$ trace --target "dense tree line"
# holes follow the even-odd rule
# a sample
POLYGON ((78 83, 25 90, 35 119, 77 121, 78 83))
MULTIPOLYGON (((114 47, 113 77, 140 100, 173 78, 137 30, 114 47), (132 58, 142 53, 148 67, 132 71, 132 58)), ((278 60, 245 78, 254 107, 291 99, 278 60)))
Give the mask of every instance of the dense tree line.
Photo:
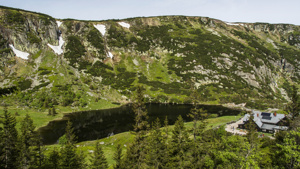
MULTIPOLYGON (((114 156, 115 164, 109 167, 118 168, 215 168, 300 168, 300 128, 291 123, 292 125, 289 131, 280 132, 275 135, 275 138, 263 137, 258 137, 255 127, 255 123, 250 120, 247 126, 248 132, 246 136, 233 135, 225 131, 224 126, 214 129, 207 130, 207 125, 205 112, 197 107, 197 94, 192 101, 195 101, 195 106, 191 111, 190 115, 194 120, 192 129, 186 129, 183 119, 180 115, 171 130, 166 117, 163 129, 158 118, 153 124, 149 125, 147 112, 144 105, 143 92, 142 88, 138 86, 133 105, 136 116, 134 130, 135 137, 133 142, 128 146, 126 151, 122 151, 122 146, 117 144, 114 156)), ((22 120, 19 134, 16 129, 16 119, 5 109, 4 111, 3 124, 0 128, 0 168, 52 168, 56 169, 60 168, 64 169, 89 168, 109 168, 102 147, 98 141, 95 145, 95 150, 91 157, 89 166, 86 163, 86 158, 83 153, 77 150, 76 144, 76 137, 73 131, 71 122, 67 122, 65 137, 65 141, 61 149, 54 149, 46 154, 39 135, 35 131, 35 127, 32 120, 28 115, 22 120)), ((295 113, 298 101, 295 95, 294 102, 289 105, 292 109, 292 120, 299 119, 299 114, 295 113)))

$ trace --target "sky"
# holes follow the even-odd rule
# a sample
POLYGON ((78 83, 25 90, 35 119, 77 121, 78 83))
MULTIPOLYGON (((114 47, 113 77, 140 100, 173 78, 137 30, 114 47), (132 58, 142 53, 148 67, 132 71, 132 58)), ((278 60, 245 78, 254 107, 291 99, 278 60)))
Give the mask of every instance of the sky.
POLYGON ((5 6, 43 13, 59 19, 63 19, 70 18, 84 20, 97 20, 122 19, 136 17, 171 15, 202 16, 217 19, 228 22, 249 22, 286 23, 300 25, 300 0, 0 0, 0 5, 5 6))

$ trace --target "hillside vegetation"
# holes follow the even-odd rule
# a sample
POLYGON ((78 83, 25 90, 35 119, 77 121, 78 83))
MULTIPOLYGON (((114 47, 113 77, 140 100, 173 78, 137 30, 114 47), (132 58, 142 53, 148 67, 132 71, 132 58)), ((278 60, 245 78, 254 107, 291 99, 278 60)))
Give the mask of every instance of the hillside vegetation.
POLYGON ((146 98, 148 102, 173 103, 190 103, 189 97, 191 86, 195 86, 202 95, 201 102, 206 104, 245 103, 247 107, 262 109, 273 107, 281 108, 290 98, 292 84, 299 86, 300 35, 299 26, 284 24, 252 23, 228 23, 218 20, 205 17, 165 16, 142 18, 132 18, 123 20, 91 21, 82 21, 69 19, 58 20, 50 16, 11 8, 0 7, 0 54, 0 86, 1 100, 14 107, 19 106, 46 111, 50 108, 57 106, 81 108, 97 108, 99 100, 103 100, 120 104, 131 102, 132 94, 137 85, 143 85, 146 89, 146 98), (62 47, 64 53, 60 55, 56 54, 47 44, 57 45, 60 35, 65 42, 62 47), (16 49, 30 54, 28 61, 15 56, 8 44, 13 44, 16 49), (104 36, 94 25, 103 24, 106 28, 104 36), (122 26, 120 22, 128 23, 130 28, 122 26), (56 21, 62 22, 59 28, 56 21))

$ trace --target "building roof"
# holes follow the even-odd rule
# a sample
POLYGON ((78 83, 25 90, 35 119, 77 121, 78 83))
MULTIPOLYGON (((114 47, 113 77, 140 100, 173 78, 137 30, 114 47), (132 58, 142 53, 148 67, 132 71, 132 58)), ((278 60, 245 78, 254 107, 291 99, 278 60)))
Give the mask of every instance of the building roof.
MULTIPOLYGON (((286 126, 277 126, 277 123, 281 121, 281 120, 285 118, 285 114, 273 113, 262 112, 253 110, 252 113, 254 117, 253 121, 256 123, 259 128, 269 130, 277 129, 282 130, 286 130, 286 126)), ((245 122, 249 120, 250 116, 250 114, 246 114, 243 118, 243 122, 245 122)))
POLYGON ((276 126, 277 125, 269 124, 263 124, 261 128, 262 129, 269 130, 273 130, 276 126))
MULTIPOLYGON (((269 113, 257 111, 253 110, 252 113, 254 116, 254 121, 256 121, 256 119, 260 119, 261 122, 264 123, 276 124, 280 121, 285 118, 285 114, 273 113, 269 113)), ((250 116, 249 114, 248 114, 244 116, 243 121, 248 121, 250 116)))
POLYGON ((279 130, 287 130, 289 128, 286 126, 277 126, 275 127, 274 128, 274 129, 279 130))

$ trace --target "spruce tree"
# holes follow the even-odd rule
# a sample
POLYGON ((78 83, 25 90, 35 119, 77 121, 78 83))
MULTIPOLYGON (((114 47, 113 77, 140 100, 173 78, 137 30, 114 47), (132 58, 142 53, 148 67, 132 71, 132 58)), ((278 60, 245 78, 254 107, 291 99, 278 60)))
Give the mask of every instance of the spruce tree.
POLYGON ((4 142, 3 142, 4 140, 2 139, 4 134, 3 133, 3 126, 2 128, 3 123, 1 117, 0 118, 0 139, 1 137, 0 142, 0 168, 4 168, 4 157, 3 159, 4 155, 3 157, 5 151, 4 150, 4 142))
POLYGON ((196 136, 200 135, 198 134, 203 134, 204 129, 206 128, 207 122, 205 121, 207 117, 207 113, 206 112, 208 111, 201 109, 203 108, 198 108, 198 106, 194 106, 196 107, 192 108, 190 113, 191 114, 187 115, 193 119, 193 134, 194 142, 196 142, 196 136))
POLYGON ((166 139, 168 139, 168 135, 169 129, 168 124, 169 126, 168 121, 168 119, 166 115, 164 122, 164 126, 166 135, 166 139))
POLYGON ((300 126, 299 124, 300 118, 299 113, 300 115, 300 102, 298 93, 298 89, 294 84, 292 90, 291 102, 287 104, 286 109, 286 110, 289 114, 288 118, 290 129, 295 130, 300 126))
POLYGON ((1 155, 2 160, 3 158, 4 164, 4 168, 15 169, 13 168, 18 168, 18 162, 17 160, 19 155, 18 142, 18 133, 16 129, 16 118, 10 114, 7 110, 7 108, 5 105, 4 110, 4 114, 3 131, 3 135, 2 140, 3 138, 3 144, 4 154, 1 155))
POLYGON ((160 127, 161 127, 160 120, 157 118, 155 122, 152 127, 152 129, 150 132, 149 137, 147 137, 148 141, 147 154, 147 160, 148 166, 155 168, 163 168, 165 167, 167 162, 168 156, 166 145, 166 137, 163 136, 160 127))
POLYGON ((92 157, 91 164, 91 168, 94 169, 104 169, 108 168, 107 160, 106 159, 104 155, 104 153, 100 144, 98 140, 96 143, 95 152, 94 150, 94 155, 92 157))
POLYGON ((144 91, 145 89, 141 86, 137 86, 136 94, 134 98, 133 106, 133 110, 135 114, 135 122, 134 129, 136 136, 134 140, 131 145, 131 146, 128 147, 127 155, 125 161, 130 162, 130 163, 135 165, 140 168, 143 168, 143 165, 145 165, 146 155, 146 143, 147 145, 146 136, 149 128, 148 119, 148 115, 144 101, 144 91))
POLYGON ((6 105, 4 108, 4 114, 3 133, 2 141, 3 143, 3 154, 1 154, 1 160, 2 158, 4 168, 11 169, 19 168, 18 167, 18 162, 17 160, 19 155, 18 142, 18 134, 16 128, 16 121, 15 117, 11 115, 8 111, 6 105))
POLYGON ((25 117, 21 122, 21 126, 20 131, 21 131, 20 140, 20 151, 21 151, 19 160, 21 169, 22 168, 26 168, 29 166, 31 159, 31 155, 32 153, 30 147, 34 145, 35 130, 35 126, 33 125, 33 121, 27 113, 25 117))
POLYGON ((300 104, 298 92, 298 88, 294 85, 293 84, 292 91, 291 101, 288 105, 287 108, 287 110, 290 115, 293 121, 297 116, 298 118, 300 111, 300 104))
POLYGON ((49 155, 48 162, 47 164, 48 168, 54 169, 58 169, 59 167, 60 154, 59 153, 56 149, 55 147, 50 153, 49 155))
POLYGON ((171 157, 172 155, 172 162, 170 167, 185 168, 186 154, 187 156, 186 152, 189 146, 189 143, 188 134, 185 128, 183 120, 181 116, 180 115, 175 123, 174 128, 172 132, 173 133, 171 141, 170 152, 171 157))
POLYGON ((46 158, 44 153, 45 151, 45 147, 43 145, 41 135, 38 133, 37 132, 34 136, 33 141, 33 146, 31 146, 31 160, 30 164, 31 168, 34 168, 39 169, 45 167, 46 158))
POLYGON ((133 110, 135 114, 135 122, 134 129, 136 132, 143 131, 147 130, 149 128, 148 119, 148 113, 146 109, 146 107, 144 101, 144 91, 145 89, 141 86, 137 86, 136 94, 134 100, 132 107, 133 105, 133 110))
POLYGON ((119 169, 119 168, 123 168, 122 165, 122 147, 119 143, 116 147, 116 150, 114 154, 113 159, 115 160, 115 164, 114 168, 119 169))
POLYGON ((72 124, 69 120, 67 123, 66 131, 65 135, 67 140, 65 145, 64 146, 61 151, 60 168, 67 169, 78 169, 82 168, 83 164, 82 158, 78 155, 76 151, 75 140, 76 137, 73 131, 72 124))
POLYGON ((254 168, 258 166, 258 159, 260 158, 258 154, 256 154, 260 151, 258 150, 259 146, 258 144, 259 142, 257 130, 257 126, 255 122, 254 121, 254 117, 252 114, 249 119, 247 125, 246 123, 247 134, 246 136, 249 144, 246 144, 246 147, 247 151, 245 155, 244 161, 244 167, 250 168, 254 168))

